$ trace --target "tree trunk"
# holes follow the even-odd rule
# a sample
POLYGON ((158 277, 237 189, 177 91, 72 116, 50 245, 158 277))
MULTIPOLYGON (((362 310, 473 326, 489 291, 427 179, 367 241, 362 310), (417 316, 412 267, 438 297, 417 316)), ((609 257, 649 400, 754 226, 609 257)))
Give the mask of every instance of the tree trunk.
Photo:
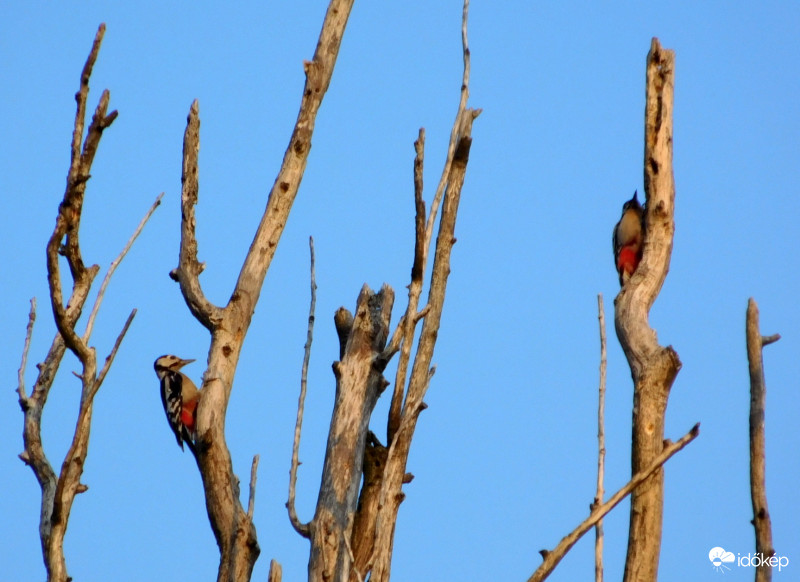
POLYGON ((379 396, 388 384, 382 374, 385 364, 380 365, 380 356, 386 345, 394 296, 392 289, 386 285, 376 295, 365 284, 357 301, 355 317, 351 318, 342 307, 337 314, 337 327, 349 326, 343 357, 332 365, 336 379, 336 398, 330 427, 319 496, 315 516, 311 523, 311 548, 308 573, 310 582, 349 582, 352 550, 350 543, 370 417, 379 396))
MULTIPOLYGON (((664 421, 669 391, 681 365, 676 352, 670 347, 660 347, 655 332, 648 324, 648 315, 668 272, 673 242, 675 189, 672 165, 672 119, 674 80, 674 52, 663 49, 654 37, 647 59, 644 174, 646 195, 644 249, 641 263, 615 300, 615 325, 617 334, 630 366, 634 383, 632 443, 632 474, 643 471, 664 449, 664 421)), ((657 578, 663 518, 663 469, 659 469, 632 492, 628 547, 624 578, 625 582, 654 582, 657 578)))

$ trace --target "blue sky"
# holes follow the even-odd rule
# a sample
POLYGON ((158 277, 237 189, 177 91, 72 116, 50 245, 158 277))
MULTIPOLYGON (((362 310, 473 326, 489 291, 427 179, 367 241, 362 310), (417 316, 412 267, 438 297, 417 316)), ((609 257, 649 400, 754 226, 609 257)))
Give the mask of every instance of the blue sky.
MULTIPOLYGON (((776 550, 800 568, 798 398, 800 197, 797 31, 800 7, 790 2, 543 3, 474 1, 470 11, 471 105, 485 110, 476 122, 432 384, 408 465, 416 477, 401 508, 394 551, 394 580, 523 580, 541 563, 537 550, 551 547, 586 516, 595 486, 598 347, 596 295, 603 292, 609 324, 617 288, 609 237, 622 203, 641 185, 645 58, 653 35, 676 52, 675 126, 676 234, 670 273, 650 316, 662 344, 672 344, 683 361, 667 409, 667 437, 678 438, 699 420, 701 437, 667 464, 661 579, 717 580, 706 556, 715 545, 741 555, 754 551, 748 478, 748 382, 743 322, 748 296, 759 301, 763 333, 784 336, 765 350, 767 386, 767 484, 776 550)), ((4 580, 43 579, 37 529, 40 492, 31 471, 20 462, 22 418, 14 391, 30 297, 40 302, 27 378, 29 386, 54 332, 45 281, 44 250, 64 188, 79 75, 100 21, 108 28, 91 84, 90 106, 106 87, 120 116, 104 136, 89 182, 82 232, 84 259, 107 268, 155 197, 164 190, 164 201, 112 281, 92 340, 104 358, 131 308, 139 312, 98 397, 84 482, 91 488, 74 505, 66 540, 69 573, 77 580, 207 579, 215 574, 218 555, 206 515, 199 476, 189 453, 181 454, 165 422, 151 362, 164 352, 205 360, 208 334, 191 316, 168 272, 177 265, 182 134, 190 103, 198 98, 201 116, 199 256, 208 266, 200 281, 213 302, 226 302, 264 206, 295 118, 303 82, 302 61, 312 56, 326 2, 301 0, 225 7, 205 2, 14 4, 0 22, 1 183, 5 208, 0 234, 3 397, 0 401, 0 540, 4 580)), ((255 517, 262 552, 253 579, 265 579, 270 557, 282 562, 286 581, 304 579, 309 545, 292 531, 284 508, 308 305, 308 235, 316 240, 318 301, 298 487, 298 512, 305 521, 313 515, 335 385, 330 365, 338 353, 331 315, 340 304, 352 309, 361 284, 391 284, 398 294, 394 323, 400 315, 413 252, 413 143, 419 127, 427 128, 426 180, 428 195, 438 179, 461 79, 460 1, 355 4, 330 90, 320 112, 305 179, 265 285, 238 369, 226 429, 236 472, 246 481, 252 455, 261 454, 255 517)), ((629 479, 632 389, 629 371, 611 325, 609 329, 606 490, 611 492, 629 479)), ((77 401, 76 360, 67 356, 44 415, 44 440, 50 461, 59 467, 74 426, 77 401)), ((627 538, 627 503, 606 519, 606 579, 621 579, 627 538)), ((591 535, 570 552, 550 580, 588 579, 593 571, 591 535)), ((376 431, 384 435, 385 398, 374 415, 376 431)), ((752 579, 751 570, 734 567, 724 580, 752 579)), ((198 362, 185 370, 198 380, 204 367, 198 362)))

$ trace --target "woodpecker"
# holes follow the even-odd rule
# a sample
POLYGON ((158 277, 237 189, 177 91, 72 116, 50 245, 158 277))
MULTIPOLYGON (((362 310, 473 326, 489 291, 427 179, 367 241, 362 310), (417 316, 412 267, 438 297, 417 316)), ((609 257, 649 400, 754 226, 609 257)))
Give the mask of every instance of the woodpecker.
POLYGON ((190 378, 178 370, 196 360, 192 359, 185 360, 172 355, 164 355, 155 360, 154 369, 160 381, 160 389, 162 401, 168 422, 176 437, 178 443, 183 451, 185 442, 194 453, 194 448, 196 409, 200 396, 200 392, 190 378))
POLYGON ((640 204, 637 197, 638 191, 635 191, 634 196, 623 204, 621 217, 614 229, 612 239, 615 265, 618 272, 620 285, 624 286, 637 268, 642 256, 643 244, 643 229, 644 215, 643 208, 640 204))

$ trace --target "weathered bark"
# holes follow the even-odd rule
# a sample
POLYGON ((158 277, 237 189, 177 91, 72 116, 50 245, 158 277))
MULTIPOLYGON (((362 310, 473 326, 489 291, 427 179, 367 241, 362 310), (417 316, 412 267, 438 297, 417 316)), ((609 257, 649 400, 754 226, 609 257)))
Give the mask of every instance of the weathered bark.
MULTIPOLYGON (((415 203, 415 247, 407 307, 387 346, 393 291, 386 285, 377 295, 364 286, 359 297, 355 317, 343 307, 337 311, 334 320, 340 343, 340 361, 333 364, 337 385, 335 406, 329 434, 321 486, 315 516, 309 524, 301 524, 293 508, 294 473, 298 462, 293 452, 289 501, 287 505, 292 524, 299 533, 310 538, 309 581, 387 581, 389 576, 392 545, 399 504, 403 497, 402 486, 413 478, 404 470, 418 415, 425 407, 423 399, 434 371, 431 362, 440 324, 453 244, 456 216, 470 151, 472 123, 481 111, 467 108, 469 73, 469 52, 466 35, 468 4, 465 0, 462 21, 464 69, 461 97, 453 126, 442 176, 427 215, 422 194, 422 172, 424 149, 424 130, 420 130, 414 167, 415 203), (381 375, 386 365, 399 350, 400 357, 387 425, 387 446, 383 446, 368 429, 370 417, 377 398, 388 383, 381 375), (427 258, 440 204, 442 206, 427 304, 418 310, 427 258), (411 355, 416 325, 424 321, 410 373, 411 355), (358 487, 363 477, 363 484, 358 497, 358 487)), ((301 382, 300 410, 302 410, 304 389, 301 382)), ((298 411, 298 427, 303 414, 298 411)), ((296 429, 295 452, 299 435, 296 429)))
POLYGON ((42 490, 39 531, 48 582, 65 582, 69 580, 63 546, 67 526, 75 496, 89 488, 80 482, 88 451, 94 397, 102 384, 136 312, 132 311, 102 367, 98 370, 96 350, 88 344, 99 307, 111 276, 160 202, 160 195, 120 254, 112 263, 99 291, 82 337, 75 329, 93 282, 99 270, 97 264, 86 268, 81 254, 79 232, 85 192, 93 161, 103 132, 116 119, 117 111, 108 114, 109 92, 104 90, 84 140, 83 136, 91 72, 97 57, 106 26, 100 25, 90 53, 82 72, 80 89, 76 95, 77 109, 71 146, 71 160, 64 197, 60 205, 55 227, 46 248, 47 270, 51 306, 58 331, 44 361, 38 365, 39 373, 29 398, 24 388, 24 375, 35 315, 35 299, 32 303, 18 386, 19 402, 24 414, 23 438, 25 449, 20 458, 32 468, 42 490), (72 442, 57 476, 45 455, 41 435, 41 418, 50 390, 66 349, 72 351, 81 363, 81 387, 79 411, 72 442), (65 256, 73 282, 69 300, 64 304, 59 256, 65 256))
MULTIPOLYGON (((675 189, 672 165, 672 120, 674 81, 674 51, 663 49, 654 37, 647 59, 644 174, 646 198, 644 248, 642 260, 631 279, 622 289, 615 301, 615 327, 632 372, 634 391, 632 442, 632 474, 636 474, 652 463, 664 448, 664 421, 669 391, 681 365, 677 353, 670 347, 660 347, 655 331, 649 327, 648 315, 668 272, 673 242, 675 189)), ((661 542, 663 499, 663 470, 658 470, 632 493, 629 536, 624 580, 628 582, 647 582, 656 581, 661 542)))
MULTIPOLYGON (((399 423, 389 448, 384 471, 378 512, 375 521, 375 541, 371 564, 371 582, 388 582, 390 576, 393 541, 399 507, 405 495, 402 491, 402 484, 407 481, 406 466, 413 436, 420 412, 426 407, 423 400, 434 371, 431 364, 443 310, 447 281, 450 271, 450 255, 456 240, 454 234, 457 211, 469 156, 472 124, 479 111, 465 110, 460 120, 457 144, 450 169, 436 244, 426 311, 399 423)), ((406 313, 406 318, 416 319, 416 314, 406 313)))
MULTIPOLYGON (((759 314, 757 305, 754 299, 750 297, 746 314, 746 338, 751 391, 749 421, 750 451, 750 479, 751 497, 754 517, 752 521, 755 531, 756 553, 763 558, 769 558, 775 554, 772 538, 771 521, 767 505, 765 469, 765 423, 766 389, 762 351, 763 347, 780 339, 779 335, 763 337, 759 328, 759 314)), ((755 582, 768 582, 772 580, 772 568, 762 559, 756 570, 755 582)))
POLYGON ((211 333, 211 342, 197 415, 197 463, 202 477, 209 519, 220 551, 218 582, 241 582, 249 580, 260 550, 252 520, 248 519, 240 500, 239 482, 234 473, 224 434, 225 417, 240 353, 269 267, 302 179, 309 153, 317 113, 328 88, 353 0, 332 0, 329 5, 313 59, 305 63, 306 81, 297 120, 279 172, 271 190, 264 213, 242 267, 228 304, 223 308, 213 305, 204 295, 198 280, 204 266, 198 262, 194 208, 198 198, 197 157, 199 149, 199 117, 197 100, 191 106, 184 141, 181 244, 178 267, 170 274, 180 285, 182 294, 191 312, 211 333))
POLYGON ((359 496, 358 504, 354 519, 352 538, 352 545, 354 560, 354 572, 351 576, 351 581, 357 582, 356 572, 360 573, 369 571, 369 562, 374 550, 375 534, 375 524, 379 508, 384 469, 388 455, 388 449, 380 443, 375 435, 370 431, 363 456, 363 482, 359 496))
POLYGON ((379 396, 388 384, 382 374, 385 364, 378 359, 386 345, 394 293, 387 284, 376 294, 365 285, 358 298, 352 326, 344 351, 344 356, 332 366, 336 377, 336 393, 316 512, 310 525, 311 537, 311 550, 309 564, 309 581, 348 581, 351 564, 350 538, 362 472, 362 463, 371 413, 379 396))

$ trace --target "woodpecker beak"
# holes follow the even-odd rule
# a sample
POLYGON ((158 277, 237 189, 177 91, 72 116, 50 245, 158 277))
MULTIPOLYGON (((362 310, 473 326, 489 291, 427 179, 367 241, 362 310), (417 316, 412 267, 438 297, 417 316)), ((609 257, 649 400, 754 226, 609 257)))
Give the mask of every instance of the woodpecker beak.
POLYGON ((181 368, 188 364, 193 362, 197 360, 193 359, 187 359, 185 360, 180 360, 180 362, 178 368, 181 368))

